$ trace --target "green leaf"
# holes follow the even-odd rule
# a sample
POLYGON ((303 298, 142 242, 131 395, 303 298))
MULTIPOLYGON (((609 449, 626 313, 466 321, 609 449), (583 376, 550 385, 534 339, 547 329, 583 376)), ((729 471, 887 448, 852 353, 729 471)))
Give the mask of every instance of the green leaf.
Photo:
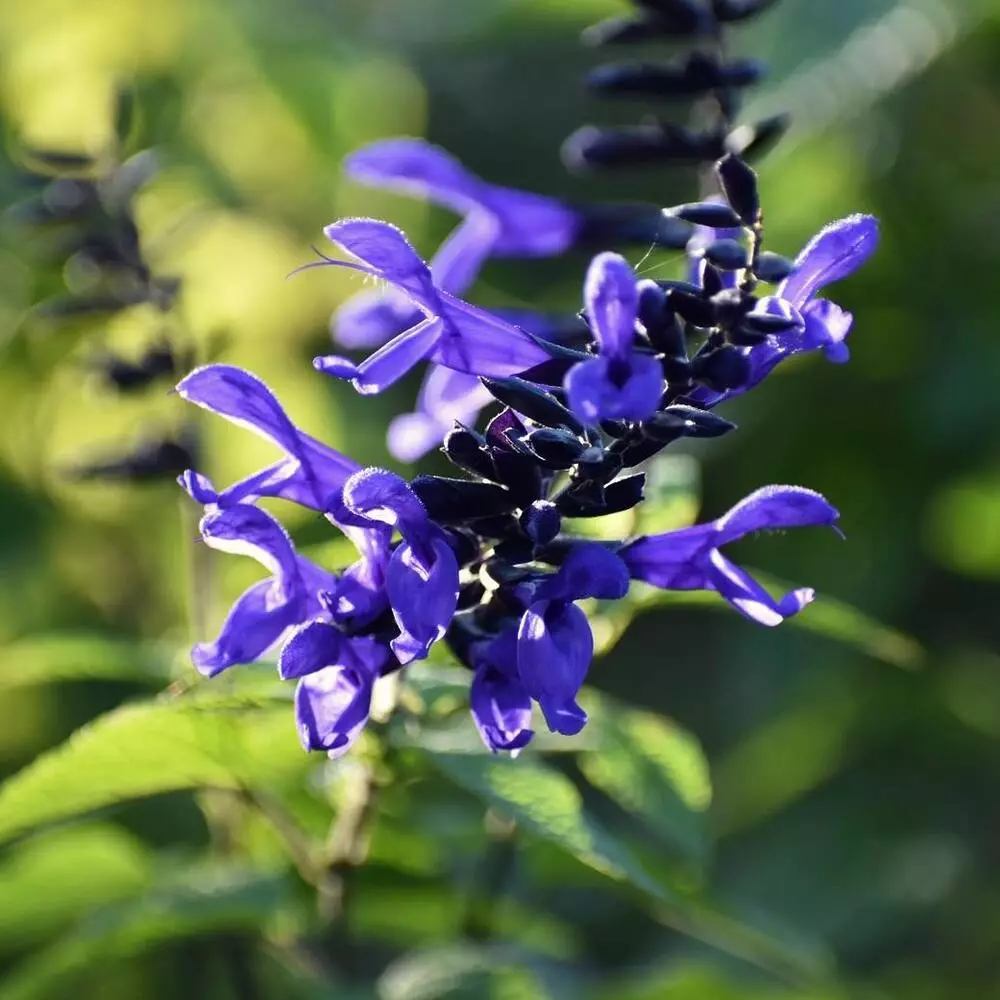
POLYGON ((62 681, 95 680, 135 682, 159 687, 171 681, 171 652, 161 644, 123 640, 95 634, 78 633, 51 633, 23 638, 4 645, 0 654, 0 692, 16 688, 62 681))
MULTIPOLYGON (((699 815, 711 802, 711 785, 707 765, 697 740, 674 723, 654 714, 627 708, 589 689, 585 699, 590 722, 580 735, 570 738, 539 731, 532 744, 532 752, 580 753, 579 764, 588 780, 629 811, 642 814, 652 827, 687 855, 704 862, 707 852, 707 839, 699 815)), ((469 718, 467 708, 469 676, 468 670, 423 664, 407 673, 407 685, 412 703, 425 713, 418 719, 397 717, 389 734, 394 745, 422 748, 436 754, 467 754, 482 757, 484 746, 469 718)))
MULTIPOLYGON (((857 649, 874 658, 894 666, 909 668, 919 667, 924 655, 923 650, 914 639, 898 631, 883 625, 848 604, 820 594, 815 603, 787 621, 787 626, 813 632, 857 649)), ((664 591, 634 581, 626 598, 615 602, 593 602, 589 615, 598 654, 604 654, 611 650, 636 616, 651 609, 672 606, 699 606, 731 613, 732 609, 716 593, 705 591, 664 591)), ((770 590, 784 592, 795 588, 753 569, 752 575, 770 590)))
POLYGON ((11 851, 0 865, 0 951, 17 950, 49 938, 95 907, 128 898, 146 887, 151 879, 151 856, 142 843, 122 829, 111 824, 92 823, 47 833, 11 851))
MULTIPOLYGON (((450 662, 431 661, 415 663, 407 669, 403 698, 409 698, 411 708, 420 713, 443 719, 456 714, 464 714, 468 706, 468 691, 472 673, 468 669, 450 662)), ((438 658, 448 655, 441 642, 431 650, 432 657, 438 658)))
MULTIPOLYGON (((856 648, 868 655, 891 665, 906 669, 918 669, 922 664, 926 654, 920 644, 910 636, 882 624, 846 602, 820 595, 815 602, 788 622, 793 625, 856 648)), ((756 574, 765 586, 792 589, 786 585, 776 583, 766 575, 756 574)))
POLYGON ((45 754, 0 786, 0 842, 10 840, 44 826, 132 799, 179 790, 200 788, 237 789, 255 786, 268 786, 303 778, 309 759, 298 744, 290 706, 270 699, 222 693, 199 695, 165 698, 117 708, 77 731, 66 743, 45 754))
POLYGON ((677 902, 673 891, 650 876, 628 848, 614 837, 585 812, 579 791, 567 777, 536 758, 522 756, 517 759, 485 753, 479 754, 430 754, 430 762, 457 784, 484 800, 520 825, 559 847, 587 866, 617 881, 632 885, 653 898, 666 903, 677 902))
MULTIPOLYGON (((826 954, 815 954, 771 937, 730 917, 700 900, 679 896, 671 887, 649 873, 631 850, 585 812, 578 790, 566 776, 527 754, 514 759, 502 756, 429 753, 426 759, 452 780, 519 824, 599 873, 644 892, 652 904, 656 919, 665 925, 790 981, 826 982, 828 967, 826 954)), ((691 781, 687 794, 698 785, 691 781)))
POLYGON ((218 865, 186 865, 182 874, 163 882, 138 898, 94 912, 71 934, 14 969, 0 984, 0 1000, 44 1000, 57 995, 73 995, 69 988, 73 978, 102 963, 135 955, 161 942, 226 930, 257 930, 288 898, 283 876, 218 865))
POLYGON ((587 780, 628 811, 641 817, 652 829, 685 854, 701 862, 707 860, 708 840, 701 815, 708 807, 713 796, 708 766, 697 739, 671 721, 653 713, 624 707, 605 697, 588 691, 586 707, 598 732, 598 748, 581 753, 577 763, 587 780))
POLYGON ((502 945, 475 945, 469 944, 426 949, 408 953, 395 960, 383 973, 376 984, 379 1000, 479 1000, 484 997, 497 996, 517 997, 521 1000, 545 1000, 552 995, 532 972, 532 955, 520 949, 502 945))
POLYGON ((684 527, 693 523, 698 513, 701 489, 699 463, 690 455, 662 455, 648 466, 644 501, 636 510, 636 534, 654 534, 684 527))
POLYGON ((832 988, 789 991, 787 987, 777 987, 767 984, 752 985, 704 962, 675 958, 624 977, 606 980, 586 995, 589 1000, 839 1000, 843 1000, 843 994, 832 988))
POLYGON ((713 811, 713 824, 719 835, 727 837, 767 819, 838 773, 850 756, 852 729, 858 718, 860 706, 857 696, 845 683, 831 681, 820 688, 806 704, 798 704, 754 730, 722 759, 717 768, 718 801, 713 811))

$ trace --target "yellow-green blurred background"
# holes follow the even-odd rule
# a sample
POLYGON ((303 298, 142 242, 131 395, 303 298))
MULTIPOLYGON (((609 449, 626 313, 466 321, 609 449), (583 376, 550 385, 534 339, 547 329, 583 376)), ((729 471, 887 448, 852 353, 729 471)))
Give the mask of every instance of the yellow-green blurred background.
MULTIPOLYGON (((641 617, 591 675, 597 687, 673 717, 703 740, 713 771, 711 892, 753 926, 829 949, 853 995, 917 1000, 1000 997, 1000 862, 996 789, 1000 780, 1000 392, 1000 310, 995 289, 1000 253, 1000 10, 994 0, 786 0, 738 38, 737 48, 771 61, 774 77, 752 100, 750 114, 791 109, 797 128, 760 166, 769 246, 792 256, 824 222, 860 210, 882 220, 879 255, 834 296, 856 316, 849 367, 801 359, 734 408, 740 431, 701 450, 705 513, 713 517, 757 485, 787 481, 821 490, 842 512, 845 543, 819 531, 743 542, 741 559, 843 601, 916 638, 925 656, 891 650, 883 658, 804 629, 758 630, 711 609, 666 609, 641 617)), ((119 86, 134 86, 137 110, 129 150, 154 147, 160 169, 135 202, 144 250, 156 273, 182 277, 180 307, 167 318, 143 306, 97 322, 43 320, 32 307, 69 281, 22 229, 5 226, 0 262, 0 773, 14 773, 86 721, 139 693, 129 683, 44 683, 48 636, 95 635, 181 659, 194 621, 213 627, 257 570, 237 559, 216 559, 212 603, 189 608, 191 513, 171 483, 137 486, 68 482, 63 470, 191 418, 165 384, 132 399, 100 390, 85 363, 102 346, 135 358, 158 333, 263 375, 299 425, 365 463, 388 463, 383 431, 392 414, 411 407, 416 381, 368 401, 313 372, 309 359, 327 348, 329 315, 358 282, 329 268, 288 275, 311 258, 324 224, 343 214, 377 215, 399 224, 428 256, 453 222, 443 211, 345 181, 338 166, 347 151, 384 135, 427 135, 489 180, 574 199, 645 199, 667 205, 691 198, 691 176, 668 171, 570 178, 559 163, 560 141, 584 121, 626 121, 638 111, 586 97, 579 77, 598 57, 577 45, 579 30, 624 5, 598 0, 0 0, 0 113, 8 154, 0 168, 0 203, 11 206, 25 193, 20 150, 36 147, 103 154, 113 143, 112 105, 119 86)), ((0 969, 24 969, 95 909, 132 896, 170 858, 183 870, 208 836, 189 795, 138 804, 0 853, 0 969)), ((560 960, 581 971, 559 995, 717 999, 797 995, 644 919, 626 904, 535 888, 520 905, 562 926, 560 960)), ((256 946, 252 919, 142 948, 97 949, 77 967, 30 990, 14 975, 0 995, 99 998, 292 996, 265 976, 254 992, 227 977, 226 955, 256 946)), ((576 309, 585 258, 489 264, 471 296, 480 304, 576 309)), ((429 921, 434 945, 452 941, 448 882, 407 911, 389 865, 367 889, 405 910, 393 942, 419 948, 429 921)), ((266 445, 226 424, 199 419, 207 473, 223 484, 273 458, 266 445)), ((680 263, 667 254, 644 261, 644 272, 669 277, 680 263)), ((393 980, 381 997, 446 995, 407 993, 393 980)))

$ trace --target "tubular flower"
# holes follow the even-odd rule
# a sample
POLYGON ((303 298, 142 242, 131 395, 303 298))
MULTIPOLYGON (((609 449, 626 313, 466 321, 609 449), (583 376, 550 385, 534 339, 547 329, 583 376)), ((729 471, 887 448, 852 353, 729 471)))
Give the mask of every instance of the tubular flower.
POLYGON ((401 634, 391 641, 392 650, 401 664, 426 657, 432 644, 443 637, 455 612, 459 588, 459 567, 454 553, 443 530, 431 521, 423 505, 404 480, 392 473, 378 469, 366 469, 353 476, 344 487, 344 505, 357 516, 398 529, 404 540, 394 551, 385 570, 386 595, 401 634))
POLYGON ((532 702, 517 672, 517 632, 511 625, 494 639, 479 643, 473 650, 472 657, 474 672, 469 695, 470 710, 475 724, 485 744, 492 752, 505 751, 518 751, 529 743, 535 733, 531 728, 532 702))
POLYGON ((550 730, 568 735, 580 732, 588 717, 575 701, 584 680, 593 654, 593 639, 586 615, 573 602, 584 598, 621 599, 629 588, 628 568, 616 555, 597 543, 581 543, 574 547, 556 573, 531 588, 529 603, 520 620, 517 635, 517 664, 519 677, 527 693, 538 701, 550 730))
POLYGON ((877 248, 879 236, 878 221, 868 215, 853 215, 829 224, 810 241, 795 260, 792 274, 779 284, 775 296, 762 298, 754 308, 753 315, 767 317, 783 326, 760 343, 741 349, 748 363, 747 375, 740 385, 724 392, 700 390, 695 399, 701 405, 714 405, 726 399, 741 395, 757 385, 783 360, 800 353, 819 350, 833 363, 844 363, 850 358, 846 340, 853 324, 853 316, 831 301, 817 298, 817 293, 826 286, 850 276, 867 261, 877 248))
MULTIPOLYGON (((382 140, 354 152, 345 161, 345 171, 356 181, 426 198, 464 217, 440 247, 428 265, 436 289, 460 297, 471 287, 488 258, 534 258, 562 254, 577 244, 622 240, 643 244, 682 246, 685 235, 653 206, 622 206, 574 207, 548 197, 490 184, 471 173, 442 149, 415 138, 382 140)), ((488 400, 472 374, 430 366, 414 413, 400 415, 391 427, 388 440, 390 453, 405 461, 414 461, 441 441, 454 421, 471 423, 488 400)), ((420 324, 426 315, 404 289, 391 287, 357 293, 341 306, 331 321, 336 341, 350 349, 378 347, 420 324)), ((543 340, 557 342, 580 333, 582 324, 572 318, 548 316, 523 309, 492 309, 492 315, 543 340)))
POLYGON ((714 590, 745 617, 763 625, 774 626, 799 612, 814 599, 814 590, 807 588, 797 589, 776 602, 747 572, 730 561, 721 553, 720 548, 753 532, 817 525, 833 525, 840 515, 820 494, 800 487, 772 486, 756 490, 716 521, 657 535, 642 537, 624 546, 618 553, 632 578, 669 590, 714 590))
POLYGON ((203 540, 211 547, 223 551, 249 555, 271 571, 271 577, 252 586, 236 600, 215 641, 197 644, 192 651, 192 660, 200 672, 207 676, 213 676, 231 666, 255 661, 277 642, 287 630, 322 611, 321 594, 336 586, 336 577, 296 553, 289 536, 277 521, 264 511, 247 503, 231 507, 211 509, 202 519, 200 529, 203 540))
POLYGON ((584 421, 592 424, 604 420, 643 420, 653 415, 659 407, 664 387, 663 371, 659 362, 651 354, 637 352, 633 347, 639 300, 635 277, 627 262, 617 254, 603 253, 593 259, 587 274, 584 293, 587 317, 599 348, 599 356, 576 364, 566 376, 565 387, 571 409, 584 421))
POLYGON ((391 660, 391 652, 386 645, 369 636, 348 637, 334 626, 321 620, 312 620, 301 625, 288 640, 281 652, 278 671, 283 679, 298 679, 295 700, 296 722, 303 747, 308 750, 324 750, 333 758, 346 751, 362 730, 369 716, 374 683, 391 660))
MULTIPOLYGON (((636 204, 584 206, 571 205, 554 198, 491 184, 475 175, 446 151, 419 138, 394 138, 373 143, 350 154, 344 162, 345 171, 354 181, 424 198, 463 217, 429 263, 435 286, 453 295, 462 295, 471 285, 488 258, 536 258, 561 255, 576 246, 627 242, 643 246, 683 247, 691 229, 662 215, 657 206, 636 204)), ((360 293, 343 306, 334 317, 335 338, 346 348, 378 346, 416 322, 410 302, 397 291, 386 294, 360 293)))
POLYGON ((325 227, 326 236, 354 256, 360 263, 328 262, 350 268, 389 282, 412 301, 424 318, 397 336, 358 365, 335 355, 315 359, 315 368, 335 377, 350 379, 361 394, 379 393, 425 359, 471 375, 505 376, 519 373, 548 361, 551 355, 530 334, 456 298, 435 286, 431 272, 396 226, 370 219, 348 219, 325 227))
POLYGON ((804 325, 800 350, 821 349, 830 361, 842 363, 848 360, 849 354, 845 341, 853 322, 853 316, 831 302, 816 298, 817 293, 826 286, 847 278, 862 266, 876 250, 879 237, 878 222, 870 215, 853 215, 828 225, 811 240, 796 259, 794 272, 777 288, 777 296, 802 314, 804 325))
POLYGON ((261 497, 281 497, 324 512, 350 476, 359 469, 359 465, 295 427, 269 388, 253 374, 229 365, 213 364, 196 369, 176 386, 181 397, 261 436, 277 445, 288 457, 217 493, 205 477, 192 472, 183 473, 181 484, 200 503, 224 506, 261 497))
MULTIPOLYGON (((455 211, 464 219, 439 248, 429 266, 436 288, 460 296, 471 286, 488 257, 537 257, 561 254, 571 246, 580 228, 579 214, 554 199, 489 184, 474 175, 443 150, 414 137, 379 141, 350 154, 343 165, 349 176, 364 183, 422 197, 455 211)), ((387 294, 364 292, 350 299, 334 317, 337 341, 349 348, 379 346, 420 320, 412 301, 395 289, 387 294)))

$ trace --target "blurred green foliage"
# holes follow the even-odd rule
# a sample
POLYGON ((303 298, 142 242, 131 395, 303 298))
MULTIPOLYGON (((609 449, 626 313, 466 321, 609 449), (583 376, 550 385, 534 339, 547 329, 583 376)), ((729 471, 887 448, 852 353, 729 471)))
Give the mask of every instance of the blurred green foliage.
MULTIPOLYGON (((591 674, 594 723, 578 741, 547 741, 515 762, 492 760, 478 748, 461 706, 463 685, 444 664, 415 670, 400 715, 337 766, 300 754, 287 696, 265 668, 195 685, 184 646, 216 625, 255 567, 211 555, 212 593, 191 602, 193 515, 171 484, 136 487, 70 483, 65 468, 192 417, 168 394, 112 397, 87 376, 87 359, 102 346, 134 356, 160 332, 264 374, 301 426, 366 462, 385 463, 384 426, 413 397, 414 382, 367 401, 314 374, 308 360, 326 345, 329 312, 357 286, 349 275, 316 270, 288 279, 332 217, 352 213, 390 218, 429 254, 451 221, 436 209, 344 181, 337 164, 353 147, 390 134, 428 135, 492 180, 574 198, 688 200, 693 179, 684 173, 568 178, 557 160, 560 139, 584 121, 625 119, 626 111, 585 98, 578 77, 594 56, 575 45, 579 28, 618 7, 613 0, 288 0, 0 1, 0 108, 9 156, 0 167, 0 203, 20 197, 19 151, 30 146, 101 153, 111 142, 115 89, 135 87, 128 150, 155 146, 161 169, 137 202, 143 244, 158 273, 182 276, 181 309, 165 317, 141 306, 106 321, 46 321, 33 307, 80 277, 45 265, 44 245, 6 224, 0 244, 0 775, 0 910, 0 998, 341 998, 568 997, 590 1000, 830 1000, 848 996, 943 1000, 999 997, 1000 877, 994 810, 1000 731, 1000 404, 993 268, 1000 265, 996 171, 1000 117, 1000 18, 990 0, 783 0, 740 44, 777 68, 757 108, 792 108, 800 125, 761 168, 769 244, 791 254, 826 220, 864 210, 882 219, 882 251, 836 298, 856 314, 850 366, 795 361, 733 410, 741 430, 705 450, 671 461, 657 472, 656 530, 710 515, 766 482, 797 482, 822 491, 842 510, 847 542, 819 532, 741 542, 738 558, 821 593, 798 627, 759 631, 704 601, 636 598, 628 610, 592 608, 601 657, 591 674), (324 840, 331 815, 350 816, 365 780, 379 790, 363 867, 324 840), (319 895, 346 892, 342 917, 324 925, 314 910, 319 895)), ((489 265, 474 295, 481 304, 576 308, 584 258, 489 265)), ((207 473, 225 482, 271 458, 267 446, 221 422, 203 422, 207 473)), ((343 559, 306 515, 288 512, 295 532, 334 566, 343 559)), ((671 274, 679 262, 667 255, 642 259, 643 274, 671 274)))

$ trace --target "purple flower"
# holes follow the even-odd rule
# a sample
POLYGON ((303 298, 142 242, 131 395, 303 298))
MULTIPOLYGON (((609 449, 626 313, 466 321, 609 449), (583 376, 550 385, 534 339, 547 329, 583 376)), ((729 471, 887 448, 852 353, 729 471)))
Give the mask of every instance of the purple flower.
POLYGON ((416 411, 395 416, 388 430, 389 452, 400 461, 415 461, 441 442, 456 422, 466 425, 472 425, 482 408, 492 402, 493 398, 478 377, 434 364, 427 371, 418 397, 416 411))
POLYGON ((795 272, 777 287, 777 295, 760 299, 754 311, 799 320, 793 328, 767 337, 763 343, 742 349, 750 364, 750 372, 743 385, 723 393, 701 388, 692 395, 692 401, 703 406, 711 406, 742 394, 759 384, 780 362, 796 354, 821 349, 828 359, 836 363, 847 362, 849 354, 846 342, 854 317, 832 302, 814 297, 819 290, 854 273, 876 250, 879 237, 878 222, 873 216, 853 215, 828 225, 811 240, 795 260, 795 272))
POLYGON ((360 468, 358 464, 295 427, 269 388, 256 376, 231 365, 213 364, 196 369, 178 384, 177 391, 184 399, 222 416, 237 425, 246 427, 277 445, 287 457, 218 493, 206 478, 190 471, 181 476, 180 483, 200 504, 225 506, 259 497, 280 497, 320 511, 326 511, 349 477, 360 468))
POLYGON ((550 356, 530 334, 452 296, 435 285, 430 270, 395 226, 370 219, 344 219, 325 228, 326 236, 357 258, 361 263, 330 261, 334 265, 348 267, 389 282, 412 301, 424 318, 388 342, 359 365, 338 356, 315 358, 314 367, 335 377, 350 379, 361 394, 376 394, 395 382, 422 360, 430 360, 468 374, 503 377, 519 373, 547 361, 550 356))
POLYGON ((306 750, 324 750, 333 758, 346 751, 360 733, 369 717, 374 682, 391 662, 391 653, 384 644, 369 636, 348 637, 332 624, 314 619, 302 625, 289 637, 279 657, 279 672, 283 679, 298 678, 295 700, 296 721, 301 741, 306 750))
POLYGON ((354 475, 344 487, 343 505, 356 516, 397 529, 404 539, 393 551, 385 571, 385 593, 401 634, 391 641, 392 650, 401 664, 426 657, 431 646, 445 634, 455 612, 459 587, 459 569, 456 557, 443 530, 430 520, 423 505, 404 480, 393 473, 370 467, 354 475))
POLYGON ((516 752, 528 744, 534 735, 531 725, 532 702, 517 673, 517 629, 510 626, 493 639, 477 644, 471 652, 475 669, 469 696, 471 714, 484 743, 492 752, 505 751, 516 752))
POLYGON ((296 553, 288 534, 272 516, 249 504, 210 510, 202 519, 200 528, 203 539, 211 548, 249 555, 271 571, 272 577, 253 585, 238 598, 229 613, 215 642, 197 644, 192 651, 192 662, 203 675, 212 676, 233 665, 253 662, 263 655, 289 629, 319 614, 322 609, 320 594, 336 587, 336 577, 296 553))
POLYGON ((797 613, 814 599, 814 591, 808 588, 797 589, 777 602, 745 571, 730 561, 719 551, 721 547, 752 532, 816 525, 833 525, 840 515, 819 493, 800 487, 770 486, 755 491, 720 518, 710 523, 637 539, 618 551, 632 578, 669 590, 714 590, 743 615, 763 625, 774 626, 797 613))
POLYGON ((483 230, 492 232, 490 253, 498 256, 521 257, 543 257, 563 253, 572 246, 581 228, 580 213, 555 199, 536 194, 490 184, 469 171, 454 157, 442 149, 417 138, 395 138, 376 142, 353 153, 345 161, 345 168, 350 176, 365 183, 423 197, 479 224, 483 230))
POLYGON ((581 227, 580 213, 555 199, 532 193, 490 184, 469 171, 454 157, 444 150, 421 139, 404 137, 378 141, 350 154, 345 161, 345 169, 350 176, 367 184, 425 198, 464 217, 467 222, 478 221, 482 229, 490 231, 491 253, 498 256, 515 257, 542 257, 561 254, 573 245, 581 227))
POLYGON ((633 342, 639 302, 635 276, 625 259, 614 253, 603 253, 592 259, 585 282, 586 313, 600 350, 600 356, 574 365, 567 374, 565 384, 570 408, 587 423, 594 424, 602 420, 644 420, 657 411, 663 392, 663 373, 660 363, 652 355, 634 351, 633 342))
MULTIPOLYGON (((346 348, 353 350, 378 347, 420 322, 425 316, 407 295, 392 286, 360 291, 350 296, 333 315, 331 323, 334 340, 346 348)), ((437 286, 459 296, 464 290, 437 286)), ((432 274, 434 262, 430 262, 432 274)))
MULTIPOLYGON (((442 244, 429 266, 436 288, 460 296, 472 284, 487 257, 536 257, 560 254, 571 246, 581 225, 578 213, 551 198, 488 184, 465 169, 453 156, 421 139, 403 138, 378 141, 349 155, 344 163, 348 175, 364 183, 422 197, 453 210, 465 219, 442 244)), ((347 348, 379 346, 419 321, 421 317, 413 302, 397 290, 362 293, 349 300, 336 314, 336 339, 347 348)))
MULTIPOLYGON (((873 216, 853 215, 828 225, 809 242, 795 261, 796 271, 777 288, 777 296, 801 312, 805 327, 798 350, 822 349, 830 361, 840 364, 848 360, 849 354, 845 341, 854 317, 831 302, 815 298, 823 287, 848 277, 867 261, 877 248, 879 233, 877 220, 873 216)), ((778 335, 787 338, 790 334, 778 335)))
MULTIPOLYGON (((481 409, 495 401, 478 377, 439 365, 431 365, 428 369, 413 412, 401 414, 390 423, 387 441, 390 453, 399 460, 409 462, 417 460, 440 443, 456 423, 473 426, 481 409)), ((516 309, 490 310, 496 316, 543 340, 553 343, 579 338, 588 332, 579 317, 560 317, 516 309)))
POLYGON ((386 577, 392 553, 391 541, 392 529, 387 525, 366 521, 362 524, 354 523, 359 519, 341 505, 336 512, 328 513, 327 517, 351 539, 359 553, 359 559, 342 573, 335 589, 322 596, 325 608, 336 623, 352 630, 361 629, 375 621, 389 606, 386 588, 386 577))
MULTIPOLYGON (((443 243, 428 265, 435 287, 454 296, 460 296, 472 285, 487 257, 534 257, 560 254, 570 247, 582 228, 579 213, 550 198, 488 184, 470 173, 446 152, 419 139, 403 138, 380 141, 351 154, 344 163, 348 174, 362 182, 428 198, 463 215, 464 220, 443 243)), ((435 365, 429 369, 414 412, 398 416, 389 431, 388 450, 401 461, 415 461, 442 441, 456 420, 469 425, 492 398, 474 375, 435 365)), ((335 339, 348 348, 378 347, 421 322, 425 314, 403 290, 392 288, 357 293, 334 314, 335 339)), ((501 320, 547 341, 565 337, 568 325, 565 319, 535 314, 525 310, 489 310, 501 320)))
POLYGON ((572 602, 584 598, 621 599, 629 587, 629 570, 619 557, 598 543, 581 543, 573 548, 556 573, 527 589, 525 595, 527 607, 521 618, 517 634, 517 665, 519 677, 527 693, 539 703, 550 730, 567 735, 578 734, 588 719, 576 700, 593 654, 593 639, 586 615, 572 602))

